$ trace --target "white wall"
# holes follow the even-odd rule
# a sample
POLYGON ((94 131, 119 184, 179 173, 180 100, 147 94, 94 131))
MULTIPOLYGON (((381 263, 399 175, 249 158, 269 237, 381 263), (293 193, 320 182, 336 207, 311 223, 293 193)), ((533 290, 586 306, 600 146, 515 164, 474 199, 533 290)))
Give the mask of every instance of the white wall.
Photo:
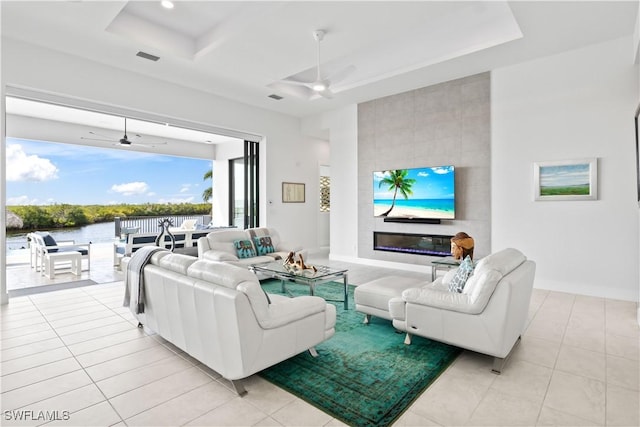
POLYGON ((638 301, 639 260, 638 225, 638 208, 636 198, 634 129, 632 120, 638 99, 638 75, 632 63, 632 38, 628 37, 492 71, 492 195, 493 251, 508 247, 517 247, 537 263, 535 287, 590 295, 638 301), (533 201, 533 161, 575 159, 598 157, 598 201, 533 201))
POLYGON ((353 260, 357 258, 358 233, 358 213, 357 128, 357 105, 351 105, 323 115, 323 127, 329 129, 331 166, 331 194, 330 198, 331 206, 330 229, 330 255, 331 259, 353 260))
MULTIPOLYGON (((308 218, 317 218, 317 203, 298 204, 295 208, 267 208, 267 200, 281 200, 281 182, 290 180, 309 184, 308 191, 317 191, 318 161, 327 162, 328 152, 316 141, 302 136, 299 119, 239 103, 231 100, 176 85, 66 54, 3 38, 2 43, 2 71, 0 83, 3 91, 7 85, 25 88, 113 106, 123 106, 129 109, 263 136, 260 152, 262 165, 261 212, 261 224, 278 228, 283 239, 293 241, 310 248, 317 246, 317 236, 314 223, 310 224, 308 218)), ((5 259, 2 255, 0 262, 2 269, 2 285, 0 294, 4 295, 6 287, 5 259)), ((2 171, 2 192, 0 196, 0 211, 4 214, 5 209, 4 184, 5 177, 2 171)), ((4 164, 4 122, 0 160, 4 164)), ((5 246, 5 238, 3 233, 0 245, 5 246)), ((4 95, 1 113, 4 121, 4 95)))
MULTIPOLYGON (((626 38, 492 71, 492 251, 511 246, 519 248, 529 257, 537 262, 536 287, 575 293, 638 301, 639 230, 635 183, 635 154, 632 117, 638 102, 638 69, 632 65, 632 39, 626 38), (533 202, 533 161, 599 157, 599 201, 533 202)), ((357 172, 352 168, 357 162, 357 105, 323 115, 323 125, 330 130, 332 181, 331 204, 331 257, 368 263, 357 258, 356 246, 357 214, 357 172)))
POLYGON ((306 248, 313 249, 318 248, 319 188, 319 177, 320 164, 326 164, 329 160, 329 145, 327 141, 308 136, 300 136, 286 141, 277 141, 279 145, 277 154, 269 152, 265 163, 261 160, 262 164, 268 164, 269 174, 266 203, 267 215, 272 219, 268 224, 272 226, 274 217, 278 219, 278 229, 288 229, 288 237, 283 235, 283 239, 293 243, 298 242, 306 248), (305 203, 282 203, 282 182, 305 183, 305 203), (310 246, 304 242, 314 242, 310 246))

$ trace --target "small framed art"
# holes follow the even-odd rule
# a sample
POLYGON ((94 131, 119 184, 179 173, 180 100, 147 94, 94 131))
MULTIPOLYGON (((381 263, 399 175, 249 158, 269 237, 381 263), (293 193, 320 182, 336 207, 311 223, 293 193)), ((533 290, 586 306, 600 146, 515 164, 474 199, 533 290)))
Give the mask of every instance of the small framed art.
POLYGON ((305 183, 282 182, 282 203, 305 203, 305 183))
POLYGON ((588 158, 586 159, 556 161, 538 162, 534 163, 534 199, 538 201, 547 200, 597 200, 597 158, 588 158))

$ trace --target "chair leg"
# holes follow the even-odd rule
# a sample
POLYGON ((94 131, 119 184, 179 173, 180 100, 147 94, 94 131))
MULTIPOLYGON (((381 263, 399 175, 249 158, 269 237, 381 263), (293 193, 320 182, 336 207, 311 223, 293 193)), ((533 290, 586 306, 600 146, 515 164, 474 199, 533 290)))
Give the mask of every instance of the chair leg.
POLYGON ((316 347, 312 347, 308 349, 308 350, 311 356, 315 358, 316 357, 318 357, 318 354, 316 349, 314 348, 316 347))
POLYGON ((369 324, 371 319, 371 315, 366 313, 364 318, 363 323, 368 325, 369 324))
POLYGON ((500 375, 503 368, 507 360, 511 355, 516 346, 521 342, 521 336, 519 336, 510 351, 504 358, 494 357, 494 359, 492 368, 492 372, 498 375, 500 375))
POLYGON ((404 342, 404 344, 409 345, 411 344, 411 335, 408 333, 407 332, 404 342))
POLYGON ((234 390, 239 397, 241 397, 246 396, 247 392, 242 381, 240 380, 230 380, 231 383, 234 390))
POLYGON ((502 369, 503 369, 506 358, 502 358, 494 357, 492 369, 492 373, 499 375, 501 374, 502 369))

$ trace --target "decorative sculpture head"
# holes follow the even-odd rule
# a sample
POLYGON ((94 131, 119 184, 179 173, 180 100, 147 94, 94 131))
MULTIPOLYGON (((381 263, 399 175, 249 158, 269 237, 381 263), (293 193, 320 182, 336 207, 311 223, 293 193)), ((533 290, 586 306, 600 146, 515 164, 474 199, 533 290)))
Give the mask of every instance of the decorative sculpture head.
POLYGON ((454 258, 460 260, 466 258, 467 254, 473 260, 474 244, 474 240, 467 233, 463 232, 459 232, 451 238, 451 252, 454 258))

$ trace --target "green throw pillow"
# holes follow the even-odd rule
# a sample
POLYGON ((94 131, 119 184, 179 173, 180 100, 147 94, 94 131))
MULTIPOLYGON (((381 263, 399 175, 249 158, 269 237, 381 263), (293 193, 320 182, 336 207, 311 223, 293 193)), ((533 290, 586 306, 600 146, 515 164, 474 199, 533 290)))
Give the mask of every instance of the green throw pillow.
POLYGON ((233 241, 237 256, 242 259, 247 258, 255 257, 256 253, 250 240, 237 240, 233 241))
POLYGON ((474 266, 473 262, 468 255, 461 263, 457 270, 455 275, 449 284, 449 291, 461 293, 468 279, 473 273, 474 266))
POLYGON ((270 236, 263 236, 261 237, 255 237, 253 238, 255 246, 257 250, 258 255, 262 256, 271 253, 276 252, 274 247, 270 236))

